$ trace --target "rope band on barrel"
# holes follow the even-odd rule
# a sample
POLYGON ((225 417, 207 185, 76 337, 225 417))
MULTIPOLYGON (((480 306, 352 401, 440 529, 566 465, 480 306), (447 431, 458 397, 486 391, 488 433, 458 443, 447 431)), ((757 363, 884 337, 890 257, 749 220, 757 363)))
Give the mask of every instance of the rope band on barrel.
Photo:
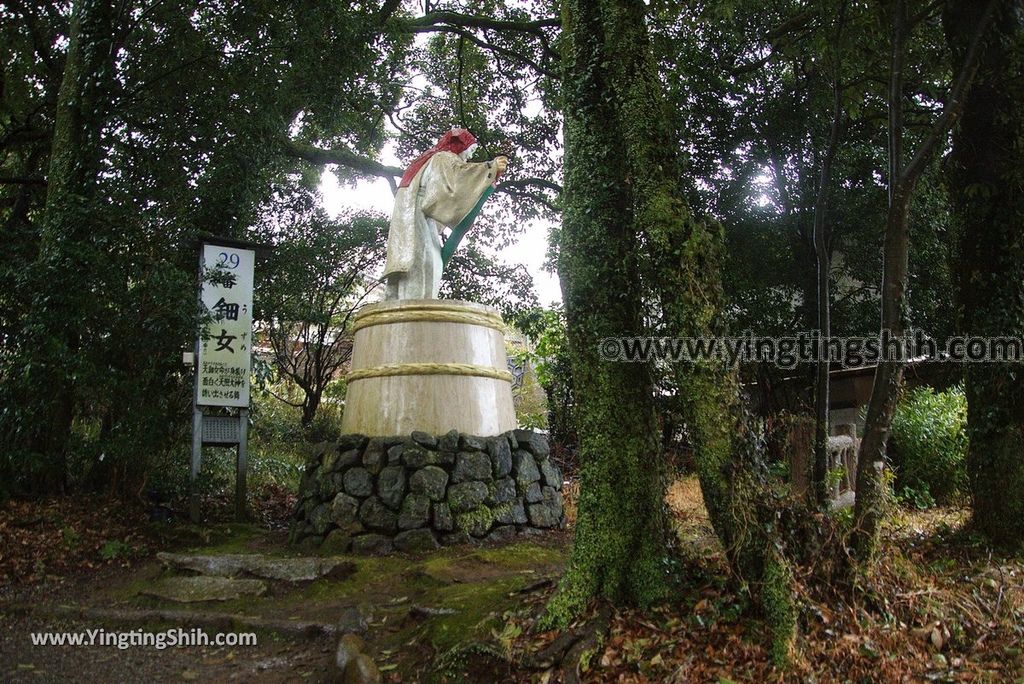
POLYGON ((347 382, 371 378, 421 375, 474 376, 502 380, 510 383, 514 380, 512 374, 508 371, 479 365, 454 363, 405 363, 376 366, 352 371, 346 377, 347 382))
POLYGON ((411 309, 389 311, 371 312, 357 318, 353 325, 353 333, 361 329, 376 325, 411 322, 434 322, 459 323, 487 327, 504 332, 504 327, 500 316, 490 314, 467 311, 452 311, 424 309, 411 309))

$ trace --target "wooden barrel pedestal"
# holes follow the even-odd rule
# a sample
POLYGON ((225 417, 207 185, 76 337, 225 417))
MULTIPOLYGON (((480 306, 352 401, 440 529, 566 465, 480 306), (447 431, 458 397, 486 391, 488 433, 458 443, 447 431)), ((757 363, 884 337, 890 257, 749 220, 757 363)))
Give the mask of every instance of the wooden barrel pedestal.
POLYGON ((400 436, 419 430, 437 436, 453 430, 484 437, 497 435, 517 427, 504 342, 504 327, 500 314, 492 308, 469 302, 438 300, 392 300, 365 306, 355 318, 352 361, 342 425, 343 433, 373 436, 400 436))

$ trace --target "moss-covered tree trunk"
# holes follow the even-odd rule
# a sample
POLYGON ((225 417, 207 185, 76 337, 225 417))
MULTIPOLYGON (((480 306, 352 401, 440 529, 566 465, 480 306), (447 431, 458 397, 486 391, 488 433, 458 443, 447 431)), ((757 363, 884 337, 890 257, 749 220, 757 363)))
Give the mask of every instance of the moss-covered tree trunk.
MULTIPOLYGON (((609 83, 617 104, 626 176, 622 185, 630 189, 630 200, 644 256, 640 281, 644 282, 651 300, 660 305, 665 330, 679 337, 707 336, 726 332, 717 325, 724 304, 721 279, 724 239, 720 225, 694 218, 684 198, 678 136, 673 128, 645 26, 645 6, 640 2, 615 2, 603 15, 606 49, 618 59, 608 60, 609 83)), ((694 444, 703 496, 714 526, 735 568, 756 582, 764 566, 762 526, 742 523, 754 514, 754 500, 765 498, 758 466, 759 454, 753 445, 735 371, 711 361, 675 366, 687 429, 694 444), (750 534, 760 541, 748 544, 750 534)))
POLYGON ((98 277, 106 254, 105 229, 98 217, 102 209, 96 195, 103 155, 101 139, 110 96, 108 88, 112 81, 115 10, 112 3, 101 0, 83 0, 73 3, 67 54, 57 100, 38 262, 34 265, 32 319, 28 329, 33 338, 20 341, 27 371, 22 395, 25 418, 21 424, 23 443, 43 461, 35 487, 51 491, 65 488, 67 448, 74 414, 79 351, 91 311, 95 306, 98 277))
POLYGON ((628 57, 618 53, 610 37, 615 28, 613 16, 620 2, 569 0, 563 4, 565 184, 558 268, 563 289, 576 404, 581 489, 575 538, 567 569, 548 608, 547 623, 562 627, 594 598, 603 597, 617 603, 645 604, 662 596, 666 547, 665 470, 659 449, 652 371, 648 364, 605 360, 598 345, 603 338, 645 334, 643 291, 640 281, 641 235, 628 176, 627 150, 623 150, 623 114, 613 81, 612 67, 628 57))
MULTIPOLYGON (((962 230, 960 281, 961 329, 965 334, 991 337, 1024 336, 1024 76, 1024 4, 1019 0, 1001 0, 959 127, 955 132, 950 177, 954 206, 962 230)), ((976 525, 994 542, 1019 545, 1024 538, 1024 363, 973 363, 968 366, 967 381, 969 449, 967 459, 976 525)), ((954 68, 961 66, 970 37, 969 28, 977 23, 981 8, 973 3, 947 2, 946 33, 954 58, 954 68)))
MULTIPOLYGON (((678 338, 726 334, 720 323, 724 304, 722 281, 724 237, 719 224, 694 217, 685 200, 679 138, 663 96, 658 66, 650 50, 642 2, 618 3, 607 40, 624 59, 613 63, 614 92, 619 93, 628 173, 645 256, 645 278, 650 284, 652 299, 659 304, 666 331, 678 338)), ((777 523, 777 512, 768 485, 762 442, 744 405, 741 395, 737 369, 711 361, 674 366, 687 431, 693 444, 703 499, 734 574, 760 604, 771 629, 771 647, 775 661, 784 666, 792 657, 796 625, 791 568, 777 523)))
MULTIPOLYGON (((684 199, 677 140, 646 30, 645 5, 638 0, 567 1, 563 5, 565 124, 565 202, 559 259, 573 360, 581 459, 581 497, 575 542, 566 575, 549 607, 550 624, 563 624, 595 596, 643 604, 661 595, 666 536, 664 509, 665 474, 657 438, 651 370, 647 364, 607 362, 599 352, 601 338, 647 333, 644 317, 660 309, 667 330, 687 336, 712 333, 721 307, 721 229, 693 218, 684 199)), ((777 550, 773 520, 763 518, 758 503, 767 500, 757 446, 746 422, 734 372, 713 364, 679 365, 677 377, 697 457, 703 493, 713 523, 738 574, 762 597, 775 633, 775 649, 780 662, 788 658, 795 623, 788 562, 777 550)))

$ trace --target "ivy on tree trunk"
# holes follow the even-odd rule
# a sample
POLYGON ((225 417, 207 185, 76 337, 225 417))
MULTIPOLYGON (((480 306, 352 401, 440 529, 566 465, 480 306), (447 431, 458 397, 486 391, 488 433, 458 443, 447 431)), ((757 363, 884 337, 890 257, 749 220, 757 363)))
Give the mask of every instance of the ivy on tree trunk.
POLYGON ((25 333, 32 336, 31 342, 22 345, 26 351, 22 409, 32 417, 21 425, 13 441, 42 459, 37 486, 47 491, 64 490, 66 478, 67 446, 75 413, 77 367, 83 342, 81 334, 91 316, 103 315, 96 307, 97 284, 106 258, 104 235, 108 227, 104 226, 96 197, 102 165, 101 137, 110 95, 108 88, 112 72, 115 11, 112 3, 99 0, 81 0, 72 6, 68 48, 57 98, 38 261, 33 266, 34 300, 25 333))
MULTIPOLYGON (((1000 0, 991 36, 981 54, 978 72, 953 139, 953 152, 949 168, 954 210, 961 228, 960 301, 960 330, 969 335, 992 337, 1021 336, 1024 332, 1024 82, 1020 79, 1024 63, 1024 7, 1019 0, 1000 0)), ((1024 406, 1021 389, 1024 378, 1024 363, 973 363, 968 365, 966 380, 969 443, 967 459, 975 525, 994 542, 1008 545, 1019 544, 1024 537, 1024 406)), ((962 68, 970 38, 969 27, 976 24, 981 10, 972 3, 946 2, 945 28, 956 68, 962 68)))
MULTIPOLYGON (((652 370, 648 364, 603 361, 598 345, 602 338, 645 334, 652 304, 659 305, 667 328, 680 337, 713 333, 722 307, 721 268, 723 237, 720 225, 695 220, 684 198, 677 137, 671 123, 646 28, 645 5, 637 0, 573 1, 563 3, 565 126, 565 205, 559 255, 577 400, 581 471, 581 493, 576 536, 567 571, 547 610, 548 625, 564 625, 594 597, 644 605, 663 595, 667 539, 664 497, 666 473, 657 437, 652 370)), ((772 629, 773 651, 781 664, 790 658, 796 626, 791 572, 769 510, 765 474, 757 437, 743 411, 735 369, 705 363, 677 366, 677 381, 695 450, 704 499, 716 531, 736 572, 761 600, 772 629)))
MULTIPOLYGON (((563 288, 577 411, 581 490, 575 539, 565 574, 547 609, 546 623, 563 627, 594 598, 603 597, 616 603, 647 604, 663 596, 667 531, 664 498, 666 477, 658 436, 652 370, 648 364, 604 360, 598 348, 601 339, 645 333, 642 290, 639 280, 641 231, 629 178, 621 98, 627 94, 615 90, 613 70, 632 60, 631 50, 618 51, 614 36, 628 2, 589 2, 571 0, 563 4, 565 181, 563 221, 560 236, 559 271, 563 288)), ((647 50, 646 42, 631 49, 647 50)))

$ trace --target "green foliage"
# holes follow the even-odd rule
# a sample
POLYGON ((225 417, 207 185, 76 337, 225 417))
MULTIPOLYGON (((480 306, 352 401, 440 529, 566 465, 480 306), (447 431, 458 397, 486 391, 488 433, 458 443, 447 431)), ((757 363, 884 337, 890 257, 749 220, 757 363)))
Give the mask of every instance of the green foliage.
POLYGON ((906 486, 896 492, 896 500, 903 505, 909 507, 923 510, 931 508, 937 505, 937 503, 931 494, 929 488, 925 485, 920 485, 916 487, 906 486))
POLYGON ((275 249, 261 264, 263 275, 258 280, 254 303, 256 324, 270 351, 269 362, 276 376, 300 390, 298 403, 302 408, 302 424, 308 427, 314 423, 328 387, 343 370, 352 354, 351 324, 356 312, 378 286, 377 274, 384 259, 387 220, 374 214, 347 212, 332 220, 318 204, 318 196, 303 189, 276 196, 254 233, 264 242, 273 244, 275 249))
POLYGON ((559 304, 549 308, 535 308, 524 312, 515 319, 517 326, 529 338, 531 345, 513 352, 511 358, 529 368, 524 381, 523 394, 543 392, 547 400, 542 401, 532 400, 528 405, 532 407, 528 415, 521 416, 521 424, 538 429, 547 429, 554 445, 560 448, 571 448, 575 440, 575 429, 572 419, 573 392, 569 350, 567 346, 565 312, 559 304))
POLYGON ((322 403, 313 422, 307 427, 305 435, 307 442, 316 442, 334 439, 342 433, 341 427, 344 406, 341 402, 330 400, 322 403))
POLYGON ((521 407, 517 407, 517 418, 518 424, 521 428, 535 430, 547 430, 547 419, 546 412, 541 410, 525 410, 521 407))
POLYGON ((516 347, 509 344, 506 337, 507 354, 510 364, 515 366, 517 374, 521 374, 521 379, 513 385, 512 391, 515 410, 519 427, 536 430, 546 430, 548 426, 548 410, 546 396, 538 382, 536 370, 534 364, 535 354, 525 347, 516 347))
POLYGON ((895 487, 901 499, 918 507, 926 507, 933 502, 947 504, 959 501, 967 494, 967 476, 965 463, 968 441, 966 428, 967 406, 963 389, 959 386, 940 393, 923 386, 909 392, 899 400, 892 424, 891 443, 895 453, 894 461, 896 474, 895 487))
POLYGON ((0 175, 30 178, 30 183, 0 183, 0 325, 0 437, 6 447, 0 461, 3 488, 23 492, 108 487, 132 493, 187 430, 191 378, 180 363, 181 351, 191 347, 198 321, 195 303, 195 239, 200 232, 242 239, 277 192, 286 197, 311 180, 294 170, 302 163, 282 155, 282 143, 292 136, 333 144, 355 139, 355 150, 370 153, 382 143, 383 121, 364 112, 392 105, 400 90, 398 74, 410 36, 383 29, 377 10, 342 5, 250 3, 240 6, 206 5, 189 14, 169 5, 126 2, 113 17, 107 3, 24 4, 0 6, 0 53, 5 87, 0 90, 0 175))
POLYGON ((73 527, 64 527, 60 529, 62 542, 69 550, 75 548, 81 541, 81 536, 73 527))
POLYGON ((568 356, 564 310, 559 305, 548 309, 534 309, 520 319, 520 325, 523 330, 534 342, 534 350, 531 356, 539 382, 546 387, 552 386, 556 383, 563 380, 562 376, 567 374, 567 360, 568 356))
MULTIPOLYGON (((342 410, 341 404, 329 397, 321 404, 316 417, 309 426, 302 426, 302 408, 293 404, 299 403, 301 392, 290 383, 278 383, 260 391, 254 391, 251 412, 250 450, 253 476, 256 483, 273 483, 297 490, 302 467, 308 454, 309 444, 336 438, 341 432, 340 425, 342 410)), ((336 381, 328 385, 325 395, 337 393, 344 382, 336 381)))
MULTIPOLYGON (((278 485, 297 491, 302 469, 310 442, 318 440, 312 429, 306 431, 301 424, 301 410, 274 397, 267 389, 262 390, 253 386, 248 443, 248 484, 253 492, 268 484, 278 485)), ((146 490, 165 502, 183 499, 189 493, 190 457, 188 433, 183 433, 175 446, 158 450, 146 456, 147 471, 146 490)), ((236 463, 235 447, 205 447, 196 489, 202 495, 210 495, 233 491, 236 463)), ((324 432, 337 436, 341 412, 323 411, 324 432), (335 420, 328 425, 329 416, 335 420)), ((88 467, 92 458, 84 457, 82 467, 88 467)), ((275 392, 283 392, 280 386, 271 386, 275 392)))
POLYGON ((538 308, 527 312, 517 320, 518 327, 533 341, 533 351, 528 358, 536 373, 537 380, 547 396, 545 426, 548 430, 553 446, 564 452, 575 450, 576 430, 573 414, 574 392, 564 310, 560 305, 547 309, 538 308))
POLYGON ((443 272, 439 294, 439 298, 477 302, 497 308, 507 321, 514 321, 538 305, 532 277, 522 266, 504 264, 485 252, 476 236, 472 236, 455 253, 443 272))

